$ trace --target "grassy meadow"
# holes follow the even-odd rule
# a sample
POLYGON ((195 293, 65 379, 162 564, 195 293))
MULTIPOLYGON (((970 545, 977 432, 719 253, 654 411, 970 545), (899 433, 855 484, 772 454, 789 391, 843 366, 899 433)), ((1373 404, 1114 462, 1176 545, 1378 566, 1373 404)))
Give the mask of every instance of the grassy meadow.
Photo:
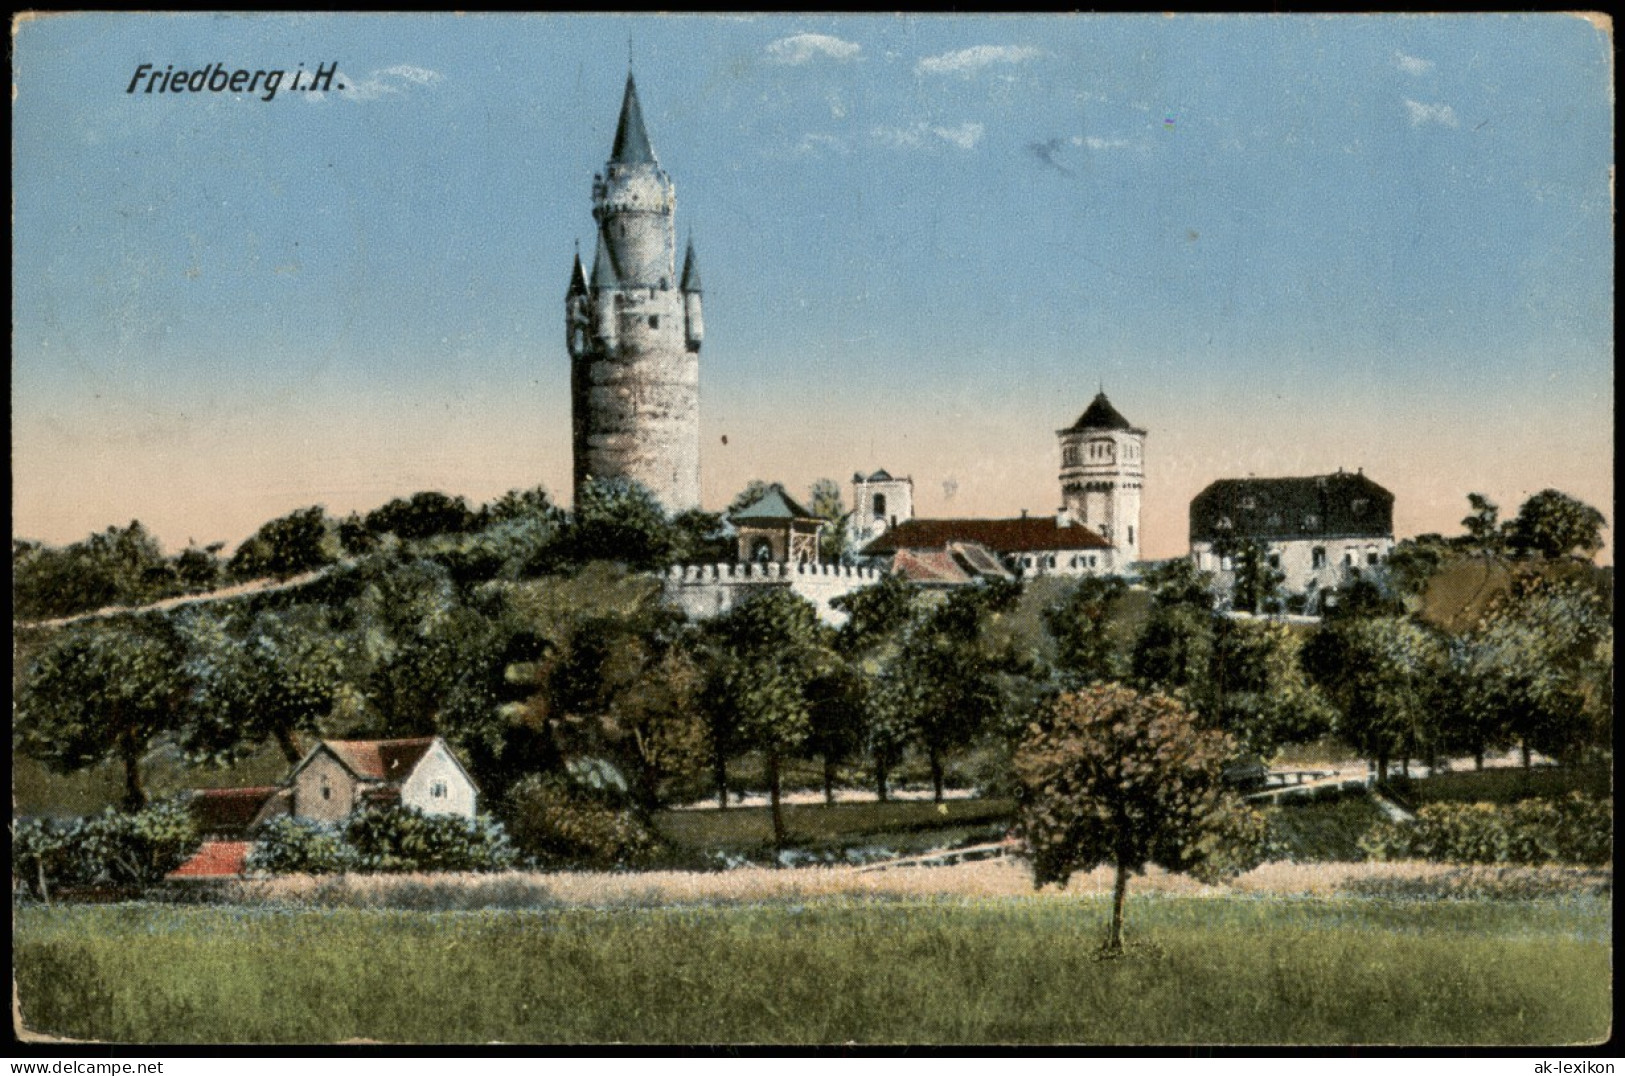
MULTIPOLYGON (((1611 1020, 1611 908, 1608 896, 1577 891, 1555 900, 1415 900, 1130 891, 1128 959, 1096 960, 1109 905, 1102 892, 970 896, 924 892, 944 871, 760 873, 892 880, 868 891, 729 900, 606 903, 453 911, 268 902, 240 905, 19 906, 14 921, 15 969, 25 1022, 37 1032, 122 1042, 330 1042, 353 1038, 422 1043, 1252 1043, 1559 1044, 1605 1039, 1611 1020)), ((965 874, 1016 884, 1019 868, 984 863, 965 874)))

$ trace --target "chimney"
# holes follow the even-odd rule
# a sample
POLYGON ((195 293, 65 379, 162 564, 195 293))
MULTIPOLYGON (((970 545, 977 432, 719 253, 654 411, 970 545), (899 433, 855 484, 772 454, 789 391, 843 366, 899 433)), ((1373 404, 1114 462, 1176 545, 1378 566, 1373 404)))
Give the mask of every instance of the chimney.
POLYGON ((1025 520, 1028 516, 1028 509, 1024 508, 1021 511, 1021 518, 1025 520))
POLYGON ((1056 511, 1056 525, 1058 529, 1071 527, 1073 523, 1072 517, 1064 506, 1056 511))

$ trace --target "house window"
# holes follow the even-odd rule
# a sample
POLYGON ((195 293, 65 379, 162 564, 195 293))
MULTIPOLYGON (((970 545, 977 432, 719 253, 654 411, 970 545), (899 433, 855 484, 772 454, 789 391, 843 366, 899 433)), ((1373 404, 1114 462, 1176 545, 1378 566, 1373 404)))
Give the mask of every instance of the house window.
POLYGON ((886 514, 886 497, 882 494, 875 494, 873 498, 873 515, 878 518, 884 518, 886 514))
POLYGON ((1242 498, 1241 507, 1246 510, 1251 510, 1256 508, 1256 498, 1252 496, 1247 496, 1242 498))
POLYGON ((1344 557, 1344 567, 1352 567, 1355 562, 1355 557, 1353 551, 1346 551, 1344 557))
POLYGON ((332 796, 332 790, 327 778, 323 777, 321 781, 320 789, 320 793, 323 800, 331 800, 332 796))
POLYGON ((1319 515, 1311 513, 1304 516, 1304 525, 1305 529, 1313 530, 1318 528, 1320 524, 1319 515))
POLYGON ((445 798, 447 795, 447 783, 443 780, 437 780, 432 783, 430 793, 433 798, 445 798))
POLYGON ((1312 551, 1312 569, 1322 569, 1326 567, 1327 562, 1326 551, 1324 547, 1314 547, 1312 551))
POLYGON ((1357 498, 1352 501, 1350 506, 1353 513, 1360 514, 1364 512, 1369 502, 1363 498, 1357 498))
POLYGON ((1369 566, 1376 566, 1379 562, 1379 555, 1375 550, 1367 551, 1366 557, 1366 561, 1369 566))
POLYGON ((1135 531, 1133 526, 1129 525, 1127 529, 1127 538, 1128 544, 1133 545, 1135 541, 1135 531))
POLYGON ((1281 558, 1279 552, 1271 552, 1268 557, 1268 564, 1271 569, 1279 569, 1281 564, 1281 558))
POLYGON ((648 319, 648 326, 652 329, 658 329, 659 325, 659 319, 658 315, 651 315, 648 319))

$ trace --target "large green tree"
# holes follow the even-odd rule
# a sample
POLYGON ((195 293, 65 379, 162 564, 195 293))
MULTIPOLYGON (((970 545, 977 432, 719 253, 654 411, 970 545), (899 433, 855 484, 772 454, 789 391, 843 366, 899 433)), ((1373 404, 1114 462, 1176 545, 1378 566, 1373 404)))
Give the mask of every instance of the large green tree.
POLYGON ((1072 873, 1111 864, 1116 872, 1106 952, 1122 952, 1124 907, 1129 877, 1152 865, 1209 879, 1250 864, 1249 853, 1261 836, 1257 820, 1223 782, 1223 767, 1235 754, 1235 744, 1220 732, 1200 729, 1194 715, 1178 701, 1161 694, 1143 695, 1117 684, 1104 684, 1057 696, 1039 714, 1018 747, 1013 766, 1019 789, 1018 831, 1032 859, 1035 885, 1066 884, 1072 873))
POLYGON ((781 799, 782 763, 803 749, 812 728, 807 688, 831 660, 829 629, 820 623, 815 606, 788 589, 775 587, 760 590, 707 625, 711 646, 705 701, 713 721, 713 735, 761 752, 766 766, 776 847, 783 847, 785 836, 781 799))
POLYGON ((53 637, 36 656, 25 674, 14 708, 14 746, 62 773, 75 772, 111 759, 124 767, 124 806, 131 811, 142 809, 148 798, 141 779, 140 760, 160 739, 176 733, 185 722, 194 685, 185 664, 185 643, 173 621, 166 615, 150 614, 105 619, 73 625, 53 637))
POLYGON ((1073 689, 1096 683, 1121 680, 1125 672, 1114 611, 1127 589, 1127 584, 1118 576, 1081 578, 1043 612, 1043 623, 1056 644, 1056 679, 1062 688, 1073 689))
POLYGON ((286 578, 336 562, 342 549, 338 536, 338 525, 328 517, 321 505, 301 509, 265 523, 235 551, 228 564, 230 575, 241 580, 267 577, 286 578))
POLYGON ((1437 635, 1413 619, 1389 616, 1325 621, 1303 647, 1301 658, 1305 671, 1337 711, 1336 732, 1376 762, 1379 781, 1385 781, 1391 759, 1429 756, 1435 749, 1434 735, 1437 695, 1445 654, 1437 635))
POLYGON ((218 762, 231 762, 267 740, 274 742, 291 765, 303 757, 297 736, 317 737, 346 684, 348 641, 331 630, 321 606, 305 605, 283 610, 265 610, 256 615, 218 616, 205 613, 188 620, 189 664, 195 685, 192 709, 180 740, 190 755, 218 762))
POLYGON ((1514 550, 1551 557, 1564 557, 1576 552, 1589 560, 1602 545, 1601 533, 1606 519, 1597 509, 1555 489, 1546 489, 1532 496, 1521 506, 1518 515, 1506 528, 1508 543, 1514 550))

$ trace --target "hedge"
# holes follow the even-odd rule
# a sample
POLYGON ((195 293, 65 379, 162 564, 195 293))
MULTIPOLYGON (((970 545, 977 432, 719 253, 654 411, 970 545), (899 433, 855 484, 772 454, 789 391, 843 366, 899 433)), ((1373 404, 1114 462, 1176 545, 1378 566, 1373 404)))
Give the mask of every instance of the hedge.
POLYGON ((1412 823, 1387 822, 1372 828, 1359 844, 1375 860, 1414 858, 1462 863, 1538 865, 1552 863, 1607 865, 1612 859, 1612 803, 1573 793, 1559 800, 1531 799, 1508 805, 1437 803, 1420 807, 1412 823))

